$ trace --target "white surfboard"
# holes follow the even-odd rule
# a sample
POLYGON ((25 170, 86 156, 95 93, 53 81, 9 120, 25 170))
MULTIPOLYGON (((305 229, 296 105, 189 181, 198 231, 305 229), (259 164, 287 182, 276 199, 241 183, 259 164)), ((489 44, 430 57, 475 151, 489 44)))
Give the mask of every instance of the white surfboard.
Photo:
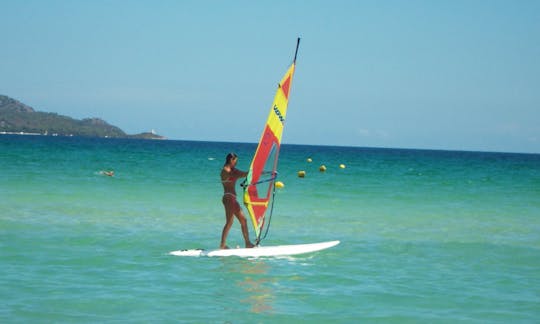
POLYGON ((194 249, 173 251, 168 254, 178 256, 193 256, 200 257, 198 256, 219 257, 233 256, 244 257, 261 257, 284 256, 288 256, 309 253, 318 251, 330 248, 339 244, 341 242, 337 240, 333 241, 307 244, 283 245, 277 246, 259 246, 252 248, 221 249, 215 250, 194 249))

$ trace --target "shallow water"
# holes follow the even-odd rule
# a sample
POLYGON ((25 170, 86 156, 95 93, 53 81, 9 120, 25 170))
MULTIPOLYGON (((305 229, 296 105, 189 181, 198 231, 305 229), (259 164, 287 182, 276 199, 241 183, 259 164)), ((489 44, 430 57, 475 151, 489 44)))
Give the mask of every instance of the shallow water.
MULTIPOLYGON (((0 135, 0 275, 0 322, 151 322, 158 321, 213 322, 297 322, 330 321, 348 323, 352 321, 415 322, 537 322, 540 311, 540 155, 379 149, 284 145, 280 157, 279 177, 286 187, 278 191, 270 230, 264 245, 307 243, 339 239, 343 243, 328 250, 300 257, 248 259, 234 258, 184 258, 167 255, 169 251, 185 248, 217 248, 224 220, 219 172, 226 154, 233 150, 240 156, 239 169, 246 169, 255 148, 254 144, 35 137, 0 135), (115 177, 103 176, 100 171, 114 169, 115 177), (304 179, 296 177, 299 170, 307 171, 304 179), (328 166, 324 174, 317 170, 321 164, 328 166)), ((227 240, 231 247, 242 243, 239 226, 236 222, 227 240)))

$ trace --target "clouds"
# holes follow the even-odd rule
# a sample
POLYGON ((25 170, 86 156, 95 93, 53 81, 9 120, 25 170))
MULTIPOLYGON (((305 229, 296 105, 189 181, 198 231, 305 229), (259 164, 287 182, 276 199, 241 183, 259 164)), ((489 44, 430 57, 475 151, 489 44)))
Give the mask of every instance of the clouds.
POLYGON ((387 140, 391 138, 390 134, 388 131, 382 130, 372 130, 364 128, 357 128, 356 131, 356 135, 361 138, 366 138, 369 140, 387 140))

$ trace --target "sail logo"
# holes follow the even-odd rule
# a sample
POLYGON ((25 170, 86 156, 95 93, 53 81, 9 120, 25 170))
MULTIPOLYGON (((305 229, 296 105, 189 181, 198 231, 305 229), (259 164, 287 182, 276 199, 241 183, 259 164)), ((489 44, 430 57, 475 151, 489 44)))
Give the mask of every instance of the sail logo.
POLYGON ((281 123, 283 123, 285 119, 284 118, 281 113, 277 105, 275 104, 273 108, 274 111, 281 123))

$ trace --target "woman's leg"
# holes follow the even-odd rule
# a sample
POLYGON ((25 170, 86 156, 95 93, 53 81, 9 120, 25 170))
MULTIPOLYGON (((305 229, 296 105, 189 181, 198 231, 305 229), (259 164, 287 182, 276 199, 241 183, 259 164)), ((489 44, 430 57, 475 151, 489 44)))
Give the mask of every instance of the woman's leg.
POLYGON ((223 202, 225 209, 226 222, 223 228, 220 246, 221 249, 225 249, 229 248, 226 245, 226 241, 229 231, 232 226, 234 219, 234 199, 230 199, 226 196, 223 197, 223 202))
POLYGON ((245 247, 247 248, 251 248, 255 246, 250 242, 249 235, 249 233, 247 225, 247 222, 242 210, 238 204, 238 208, 236 213, 235 214, 239 221, 241 225, 241 228, 242 232, 245 242, 245 247))

